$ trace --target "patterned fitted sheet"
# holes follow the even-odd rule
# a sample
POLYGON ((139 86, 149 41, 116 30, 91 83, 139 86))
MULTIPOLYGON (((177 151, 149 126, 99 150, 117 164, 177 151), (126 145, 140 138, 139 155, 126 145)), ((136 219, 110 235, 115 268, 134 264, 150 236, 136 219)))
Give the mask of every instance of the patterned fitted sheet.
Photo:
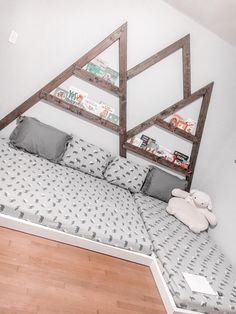
POLYGON ((190 231, 187 227, 174 217, 168 214, 165 209, 167 204, 159 200, 144 195, 140 193, 134 195, 135 201, 139 209, 154 247, 154 251, 163 274, 177 307, 205 313, 236 313, 236 274, 233 270, 231 265, 220 251, 216 244, 212 240, 207 232, 196 234, 190 231), (218 292, 219 296, 215 296, 202 294, 191 291, 183 277, 182 272, 186 272, 199 275, 205 276, 212 286, 215 292, 218 292))
POLYGON ((130 192, 126 190, 111 184, 106 181, 67 167, 52 163, 42 158, 10 147, 5 139, 0 139, 0 205, 0 213, 12 216, 26 220, 62 231, 121 248, 138 252, 149 255, 152 253, 152 246, 140 215, 130 192))

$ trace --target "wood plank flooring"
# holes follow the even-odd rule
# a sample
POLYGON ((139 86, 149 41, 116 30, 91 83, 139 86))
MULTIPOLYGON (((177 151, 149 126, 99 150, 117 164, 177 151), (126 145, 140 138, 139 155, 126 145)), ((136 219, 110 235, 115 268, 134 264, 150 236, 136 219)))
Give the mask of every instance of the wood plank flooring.
POLYGON ((68 245, 30 235, 0 227, 0 314, 47 314, 51 313, 70 314, 166 314, 163 304, 151 273, 148 267, 140 265, 68 245))

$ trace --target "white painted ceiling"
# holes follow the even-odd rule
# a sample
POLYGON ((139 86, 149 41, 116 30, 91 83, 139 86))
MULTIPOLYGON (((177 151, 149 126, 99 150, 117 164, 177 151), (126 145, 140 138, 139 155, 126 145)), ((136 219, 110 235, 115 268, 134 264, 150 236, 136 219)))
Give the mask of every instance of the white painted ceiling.
POLYGON ((210 30, 226 41, 227 41, 236 46, 236 0, 164 0, 169 4, 177 9, 197 22, 210 30))

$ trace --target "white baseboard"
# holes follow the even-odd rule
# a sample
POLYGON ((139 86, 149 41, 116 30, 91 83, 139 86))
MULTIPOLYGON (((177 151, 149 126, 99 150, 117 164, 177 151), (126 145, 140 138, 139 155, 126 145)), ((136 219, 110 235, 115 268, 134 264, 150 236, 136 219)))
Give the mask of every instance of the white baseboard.
POLYGON ((203 314, 201 313, 177 308, 159 267, 156 256, 155 255, 149 256, 139 253, 130 251, 112 246, 101 243, 77 236, 59 231, 55 229, 50 228, 40 225, 36 224, 13 217, 2 214, 0 214, 0 227, 4 227, 23 232, 46 238, 52 240, 75 246, 93 251, 115 257, 136 263, 144 265, 149 266, 153 276, 158 289, 162 298, 167 314, 203 314))

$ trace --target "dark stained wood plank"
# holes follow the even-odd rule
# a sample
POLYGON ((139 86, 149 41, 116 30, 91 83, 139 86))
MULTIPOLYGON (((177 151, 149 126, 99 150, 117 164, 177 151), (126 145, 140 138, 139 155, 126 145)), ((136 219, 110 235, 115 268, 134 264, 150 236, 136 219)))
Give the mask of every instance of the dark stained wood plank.
POLYGON ((0 228, 0 238, 6 241, 0 243, 0 284, 1 288, 0 305, 0 314, 50 314, 54 313, 73 314, 77 313, 86 314, 117 314, 129 312, 135 314, 154 313, 167 314, 149 267, 87 250, 4 228, 0 228))
POLYGON ((190 167, 191 175, 189 176, 188 185, 188 190, 190 189, 196 165, 199 150, 203 132, 207 114, 211 97, 212 92, 214 84, 214 82, 210 83, 212 84, 209 84, 207 89, 203 97, 202 102, 202 103, 199 115, 198 123, 196 128, 196 132, 195 136, 197 137, 198 141, 195 143, 193 145, 190 158, 190 167))
POLYGON ((183 38, 182 55, 183 76, 183 92, 184 98, 186 98, 190 97, 191 93, 191 73, 190 46, 190 34, 189 34, 183 38))
POLYGON ((122 134, 120 134, 119 143, 120 141, 120 156, 125 157, 126 157, 126 150, 124 146, 124 144, 126 141, 127 116, 127 25, 126 23, 122 31, 119 41, 119 86, 120 90, 119 107, 119 112, 120 126, 125 132, 122 134))
POLYGON ((178 165, 171 162, 155 155, 143 149, 133 145, 129 143, 125 143, 124 145, 126 149, 144 157, 157 163, 163 166, 167 167, 184 175, 189 175, 190 171, 182 168, 178 165))
POLYGON ((75 67, 75 69, 73 72, 74 75, 87 82, 101 89, 118 97, 119 97, 121 93, 120 92, 119 87, 118 87, 103 79, 81 68, 77 67, 75 67))
POLYGON ((42 91, 41 95, 41 99, 62 108, 75 114, 83 117, 93 122, 109 129, 113 131, 118 133, 122 133, 124 132, 119 125, 117 125, 109 121, 89 112, 83 109, 76 106, 70 104, 54 96, 43 91, 42 91))
POLYGON ((128 70, 127 75, 128 80, 136 76, 145 70, 164 59, 175 52, 183 47, 183 45, 185 42, 187 35, 179 40, 160 51, 156 53, 150 57, 139 64, 128 70))
POLYGON ((42 91, 49 93, 73 75, 74 70, 76 66, 81 68, 103 51, 107 48, 111 46, 114 42, 118 40, 122 31, 127 27, 126 23, 125 23, 92 49, 87 53, 75 62, 64 71, 38 91, 15 109, 12 111, 2 119, 0 121, 0 130, 4 128, 12 122, 19 116, 21 115, 33 106, 40 100, 40 96, 42 91))

